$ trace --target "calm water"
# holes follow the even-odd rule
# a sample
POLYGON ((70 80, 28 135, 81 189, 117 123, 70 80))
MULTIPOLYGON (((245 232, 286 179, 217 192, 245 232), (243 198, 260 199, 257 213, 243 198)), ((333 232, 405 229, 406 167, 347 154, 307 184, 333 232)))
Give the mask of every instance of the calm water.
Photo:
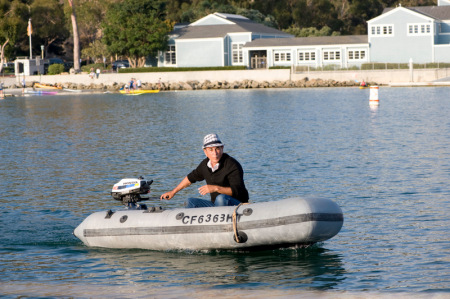
MULTIPOLYGON (((0 223, 0 295, 44 297, 197 297, 216 296, 295 297, 299 295, 346 296, 353 294, 436 296, 450 297, 450 186, 450 88, 384 88, 379 91, 380 103, 378 107, 369 107, 369 91, 353 88, 172 92, 131 97, 107 94, 96 95, 11 98, 0 101, 0 201, 2 205, 0 223), (203 157, 201 146, 203 135, 217 131, 225 144, 225 150, 241 162, 252 202, 267 201, 298 195, 318 196, 332 198, 341 206, 345 217, 344 227, 335 238, 306 249, 290 249, 248 253, 218 252, 164 252, 87 248, 71 232, 86 216, 95 211, 121 207, 109 195, 112 185, 122 178, 142 176, 155 181, 151 192, 156 196, 174 187, 203 157)), ((195 187, 182 190, 172 201, 163 204, 167 208, 181 206, 184 198, 197 195, 195 187)))

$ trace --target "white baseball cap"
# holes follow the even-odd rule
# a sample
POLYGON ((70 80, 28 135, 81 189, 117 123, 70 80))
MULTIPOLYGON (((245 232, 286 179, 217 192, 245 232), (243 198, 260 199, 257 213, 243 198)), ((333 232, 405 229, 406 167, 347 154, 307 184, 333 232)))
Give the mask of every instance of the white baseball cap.
POLYGON ((203 140, 203 149, 210 147, 217 147, 224 146, 224 145, 219 138, 220 137, 216 134, 209 134, 205 136, 203 140))

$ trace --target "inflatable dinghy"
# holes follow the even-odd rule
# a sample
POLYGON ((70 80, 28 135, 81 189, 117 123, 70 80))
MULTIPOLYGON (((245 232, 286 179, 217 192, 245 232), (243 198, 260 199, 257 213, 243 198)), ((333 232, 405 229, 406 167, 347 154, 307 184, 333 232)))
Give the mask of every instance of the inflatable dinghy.
POLYGON ((242 204, 237 206, 212 207, 188 209, 184 208, 176 209, 164 209, 160 207, 148 207, 137 202, 142 200, 139 195, 149 192, 151 182, 145 181, 141 179, 125 179, 115 185, 112 194, 115 199, 122 200, 129 207, 125 210, 96 212, 87 217, 74 231, 75 236, 88 246, 111 248, 134 248, 156 250, 246 250, 310 245, 330 239, 339 232, 343 224, 343 215, 339 206, 334 202, 328 199, 312 198, 292 198, 269 202, 242 204), (139 194, 119 193, 130 187, 135 188, 139 194))

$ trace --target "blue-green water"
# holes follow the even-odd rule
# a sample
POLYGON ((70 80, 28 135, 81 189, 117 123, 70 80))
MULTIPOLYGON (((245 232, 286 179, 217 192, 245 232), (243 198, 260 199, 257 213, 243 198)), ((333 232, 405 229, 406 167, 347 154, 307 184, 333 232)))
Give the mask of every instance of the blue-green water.
MULTIPOLYGON (((250 297, 345 296, 356 294, 431 296, 450 296, 450 186, 450 88, 385 88, 379 90, 380 106, 369 106, 369 91, 352 88, 171 92, 133 97, 113 94, 9 98, 0 101, 0 203, 0 295, 43 297, 169 297, 244 296, 250 297), (273 250, 254 253, 217 252, 164 252, 87 248, 71 232, 86 216, 95 211, 120 208, 120 203, 110 197, 111 186, 122 178, 142 176, 153 180, 152 193, 157 196, 173 188, 203 157, 201 146, 203 135, 218 132, 227 152, 239 160, 244 167, 246 184, 253 202, 268 201, 298 195, 325 197, 335 200, 344 212, 345 222, 341 232, 334 238, 306 249, 273 250)), ((197 196, 195 186, 182 191, 171 201, 163 203, 166 208, 179 207, 188 196, 197 196)))

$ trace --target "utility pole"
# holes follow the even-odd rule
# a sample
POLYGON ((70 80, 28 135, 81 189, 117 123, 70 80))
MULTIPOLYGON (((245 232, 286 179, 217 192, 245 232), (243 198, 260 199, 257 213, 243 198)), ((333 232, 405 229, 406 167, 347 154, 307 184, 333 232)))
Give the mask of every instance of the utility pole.
POLYGON ((27 33, 29 37, 29 41, 30 47, 29 45, 30 57, 30 61, 32 58, 32 31, 31 18, 29 18, 27 30, 27 33))

